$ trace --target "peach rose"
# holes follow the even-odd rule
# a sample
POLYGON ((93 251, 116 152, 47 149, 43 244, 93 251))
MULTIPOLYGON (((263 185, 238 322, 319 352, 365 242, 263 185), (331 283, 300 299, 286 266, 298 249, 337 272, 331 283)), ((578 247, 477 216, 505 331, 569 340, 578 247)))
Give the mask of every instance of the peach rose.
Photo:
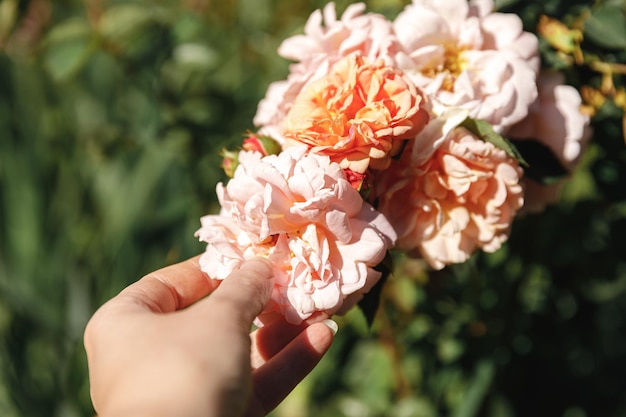
POLYGON ((368 291, 381 276, 373 267, 379 264, 395 241, 395 232, 386 219, 370 205, 365 202, 347 180, 341 168, 325 156, 305 153, 305 147, 293 147, 279 154, 263 157, 257 152, 241 152, 239 158, 240 164, 228 185, 218 185, 218 197, 222 206, 221 214, 202 217, 202 228, 195 234, 208 245, 200 261, 201 269, 214 279, 223 279, 246 259, 258 256, 266 257, 274 264, 276 280, 271 302, 259 318, 261 322, 269 320, 276 314, 283 314, 290 323, 297 323, 319 311, 335 314, 347 297, 368 291))
MULTIPOLYGON (((440 123, 441 129, 426 131, 415 139, 411 147, 419 146, 422 142, 428 144, 438 144, 429 157, 416 164, 408 157, 396 162, 378 178, 379 209, 390 221, 398 234, 397 248, 408 251, 417 251, 433 268, 440 269, 448 264, 465 262, 478 247, 490 253, 496 251, 508 237, 509 230, 516 213, 523 203, 523 191, 520 181, 522 172, 518 164, 502 150, 477 138, 464 128, 459 127, 452 129, 444 123, 440 123)), ((422 156, 426 153, 412 151, 405 155, 422 156)))
POLYGON ((399 47, 391 22, 381 15, 372 13, 364 14, 365 6, 362 2, 348 6, 341 18, 337 19, 334 3, 331 2, 324 7, 323 11, 317 10, 310 16, 305 26, 303 35, 297 35, 283 41, 278 51, 281 56, 297 62, 291 65, 288 79, 272 83, 269 87, 264 99, 260 101, 254 120, 255 125, 261 127, 261 133, 281 139, 279 125, 289 111, 297 95, 311 82, 326 75, 334 64, 348 55, 360 55, 366 57, 372 62, 382 58, 389 65, 394 64, 390 57, 399 47))
MULTIPOLYGON (((576 166, 583 149, 591 133, 589 126, 589 117, 580 111, 582 100, 580 94, 574 87, 564 84, 564 76, 560 73, 545 71, 540 74, 538 82, 539 96, 530 108, 529 114, 524 120, 512 127, 508 134, 511 138, 520 139, 535 139, 548 147, 567 170, 572 171, 576 166)), ((525 211, 532 212, 542 211, 547 205, 558 201, 561 188, 565 185, 563 181, 545 186, 537 183, 529 179, 525 179, 526 192, 525 197, 525 211)))
POLYGON ((394 20, 394 31, 403 48, 393 57, 400 68, 427 94, 452 107, 462 107, 468 109, 471 117, 489 121, 500 134, 527 115, 529 107, 537 96, 535 81, 539 66, 537 37, 523 30, 521 20, 514 14, 492 13, 493 2, 489 0, 474 1, 460 0, 415 0, 394 20))
POLYGON ((283 134, 287 141, 284 146, 303 143, 310 147, 312 152, 329 155, 332 160, 340 163, 341 167, 361 174, 369 168, 382 169, 387 168, 391 156, 399 151, 404 140, 414 137, 428 121, 428 115, 423 98, 413 84, 402 72, 387 66, 381 61, 371 64, 362 56, 350 56, 338 62, 327 76, 313 82, 299 95, 283 123, 283 134))

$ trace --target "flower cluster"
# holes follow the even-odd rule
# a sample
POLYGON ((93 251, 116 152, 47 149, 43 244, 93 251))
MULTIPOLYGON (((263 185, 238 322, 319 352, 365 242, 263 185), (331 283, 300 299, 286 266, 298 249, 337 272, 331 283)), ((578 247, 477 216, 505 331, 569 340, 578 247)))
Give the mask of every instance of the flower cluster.
POLYGON ((246 259, 259 256, 267 258, 274 264, 276 279, 272 300, 260 317, 262 323, 279 313, 295 324, 319 312, 330 314, 350 308, 382 277, 378 266, 393 247, 424 259, 432 268, 440 269, 449 264, 465 262, 477 249, 494 253, 508 238, 513 221, 526 205, 529 211, 541 210, 555 194, 555 184, 548 188, 526 174, 527 165, 514 144, 531 141, 561 164, 565 173, 574 168, 588 134, 588 118, 579 112, 580 96, 559 74, 540 72, 537 37, 523 30, 519 17, 493 11, 493 0, 414 0, 393 21, 374 13, 366 13, 364 4, 351 4, 338 20, 333 3, 311 15, 302 34, 283 41, 278 53, 294 62, 286 79, 271 84, 253 122, 259 128, 246 139, 239 154, 230 152, 227 165, 233 173, 231 181, 217 186, 221 213, 203 217, 197 236, 208 245, 199 263, 211 278, 224 279, 246 259))
POLYGON ((319 310, 333 314, 349 299, 356 301, 358 296, 369 290, 382 274, 374 269, 383 259, 395 240, 395 232, 385 217, 362 199, 359 193, 353 188, 340 166, 325 155, 308 152, 305 146, 294 146, 276 155, 263 156, 258 152, 242 152, 233 179, 225 186, 220 184, 217 190, 222 209, 221 215, 204 216, 198 235, 208 246, 200 261, 204 271, 213 278, 223 279, 246 259, 260 255, 271 260, 275 269, 276 282, 271 302, 261 317, 261 321, 272 318, 275 313, 284 314, 289 322, 297 323, 319 310))

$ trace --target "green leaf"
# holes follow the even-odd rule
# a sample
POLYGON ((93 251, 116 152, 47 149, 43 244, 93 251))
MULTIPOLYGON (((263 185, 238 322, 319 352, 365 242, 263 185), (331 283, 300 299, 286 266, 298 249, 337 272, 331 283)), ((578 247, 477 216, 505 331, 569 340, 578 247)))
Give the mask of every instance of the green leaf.
POLYGON ((14 28, 18 18, 19 0, 7 0, 0 2, 0 40, 4 41, 11 33, 14 28))
POLYGON ((388 251, 386 255, 381 263, 374 268, 376 270, 382 273, 381 278, 367 294, 359 301, 358 306, 362 311, 370 328, 372 325, 379 306, 383 287, 389 276, 393 270, 393 258, 388 251))
POLYGON ((494 145, 503 150, 511 157, 515 159, 523 166, 529 165, 513 143, 493 130, 491 124, 483 120, 472 119, 472 118, 467 117, 460 125, 486 142, 492 143, 494 145))
POLYGON ((495 10, 500 10, 505 8, 509 8, 516 5, 521 1, 519 0, 495 0, 494 2, 495 10))
POLYGON ((462 400, 454 410, 453 417, 472 417, 480 415, 480 411, 489 392, 494 380, 496 368, 494 362, 490 359, 483 359, 477 363, 468 388, 462 400))
POLYGON ((105 40, 108 46, 114 53, 130 59, 143 59, 169 51, 169 44, 167 26, 168 20, 162 10, 152 5, 124 4, 112 7, 103 14, 99 26, 100 34, 105 40))
POLYGON ((89 23, 82 19, 70 19, 54 27, 44 41, 44 65, 51 75, 57 81, 64 81, 72 77, 81 70, 87 61, 94 49, 94 39, 89 23))
POLYGON ((558 181, 568 176, 569 172, 561 163, 554 153, 545 145, 535 140, 512 140, 512 142, 528 163, 524 170, 526 176, 544 185, 548 185, 558 181))
POLYGON ((606 3, 593 10, 590 16, 584 23, 584 34, 588 39, 602 47, 614 49, 622 49, 626 48, 626 14, 625 7, 614 4, 606 3))

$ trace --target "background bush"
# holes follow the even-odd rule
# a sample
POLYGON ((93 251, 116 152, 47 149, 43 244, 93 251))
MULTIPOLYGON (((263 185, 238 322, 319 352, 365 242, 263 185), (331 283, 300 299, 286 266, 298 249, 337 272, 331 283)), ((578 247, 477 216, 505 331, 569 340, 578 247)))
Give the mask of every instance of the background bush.
MULTIPOLYGON (((286 77, 288 64, 275 53, 283 38, 301 31, 308 14, 326 3, 319 0, 155 0, 151 1, 59 0, 0 0, 0 399, 0 416, 92 416, 82 338, 84 324, 99 305, 147 272, 201 252, 205 248, 193 237, 201 215, 216 211, 215 184, 223 179, 218 150, 240 144, 269 82, 286 77)), ((273 415, 277 416, 458 416, 626 416, 626 255, 626 155, 624 137, 626 22, 624 1, 504 0, 496 2, 500 10, 520 14, 528 30, 537 33, 540 16, 548 15, 573 30, 558 38, 541 37, 543 63, 566 72, 568 82, 582 90, 593 119, 594 137, 560 202, 542 214, 523 217, 514 226, 510 243, 493 255, 476 254, 469 263, 434 273, 417 260, 396 259, 397 270, 384 287, 382 304, 371 331, 357 309, 339 320, 341 328, 330 354, 273 415)), ((408 2, 400 0, 371 0, 367 9, 393 17, 408 2)), ((341 12, 350 2, 336 1, 341 12)))

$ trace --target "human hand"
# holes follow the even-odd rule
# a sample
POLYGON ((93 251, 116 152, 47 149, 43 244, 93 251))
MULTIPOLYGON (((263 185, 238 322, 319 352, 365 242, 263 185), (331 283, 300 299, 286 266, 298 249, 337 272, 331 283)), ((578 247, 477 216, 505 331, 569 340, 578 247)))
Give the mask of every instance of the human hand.
POLYGON ((273 282, 271 267, 263 260, 250 260, 223 282, 208 279, 200 269, 197 257, 149 274, 127 288, 100 308, 91 319, 85 330, 85 345, 89 367, 92 401, 97 412, 103 417, 130 416, 230 417, 239 416, 263 416, 273 409, 313 368, 329 348, 333 338, 333 330, 322 322, 293 326, 279 319, 249 334, 252 322, 270 298, 273 282))

